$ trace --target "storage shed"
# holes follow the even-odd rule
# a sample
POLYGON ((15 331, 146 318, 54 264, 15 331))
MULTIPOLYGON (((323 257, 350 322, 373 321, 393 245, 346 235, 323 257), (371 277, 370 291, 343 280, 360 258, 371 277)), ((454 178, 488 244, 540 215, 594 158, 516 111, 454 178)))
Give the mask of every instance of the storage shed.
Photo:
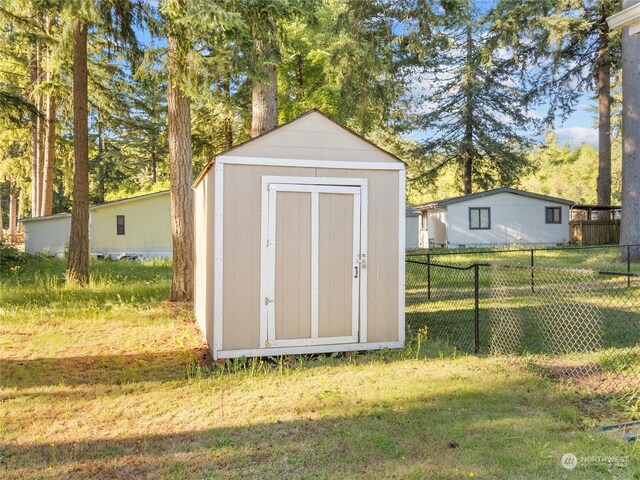
POLYGON ((397 158, 314 110, 291 122, 218 155, 203 171, 195 183, 195 279, 194 306, 197 323, 215 358, 333 352, 403 347, 404 341, 405 164, 397 158))

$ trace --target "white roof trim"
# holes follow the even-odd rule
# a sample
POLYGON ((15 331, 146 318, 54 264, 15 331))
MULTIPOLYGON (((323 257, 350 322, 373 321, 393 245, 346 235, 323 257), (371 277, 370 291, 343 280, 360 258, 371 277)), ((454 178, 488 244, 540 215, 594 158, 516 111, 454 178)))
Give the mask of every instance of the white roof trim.
POLYGON ((52 220, 69 217, 71 216, 71 213, 67 212, 63 212, 59 213, 45 216, 29 218, 29 217, 18 219, 18 222, 28 222, 44 220, 52 220))
POLYGON ((608 23, 610 28, 615 30, 629 27, 629 35, 637 34, 640 33, 640 2, 607 18, 608 23))
POLYGON ((126 203, 143 199, 152 198, 158 196, 171 194, 169 190, 165 190, 163 191, 146 194, 140 195, 119 200, 116 200, 93 206, 89 207, 89 210, 93 210, 114 205, 119 204, 126 203))
POLYGON ((405 164, 399 161, 395 160, 391 162, 350 162, 331 160, 314 160, 289 158, 257 157, 223 155, 217 157, 217 161, 221 164, 235 164, 248 165, 271 166, 305 167, 312 168, 354 169, 355 170, 393 170, 400 171, 405 170, 405 164))

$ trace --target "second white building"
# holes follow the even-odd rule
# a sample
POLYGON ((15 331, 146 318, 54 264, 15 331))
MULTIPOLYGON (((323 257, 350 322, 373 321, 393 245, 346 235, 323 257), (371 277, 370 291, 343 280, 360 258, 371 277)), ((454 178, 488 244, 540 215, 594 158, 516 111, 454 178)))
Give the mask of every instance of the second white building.
POLYGON ((570 243, 569 212, 572 202, 565 199, 543 195, 506 187, 491 190, 433 202, 415 207, 421 212, 420 223, 420 248, 471 247, 483 247, 507 245, 553 245, 570 243))

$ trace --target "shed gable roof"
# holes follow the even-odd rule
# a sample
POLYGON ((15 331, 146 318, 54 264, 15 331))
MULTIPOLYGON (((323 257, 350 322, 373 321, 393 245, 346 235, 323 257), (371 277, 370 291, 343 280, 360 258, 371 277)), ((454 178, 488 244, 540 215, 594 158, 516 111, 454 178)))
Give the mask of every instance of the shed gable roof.
POLYGON ((427 209, 443 207, 479 198, 505 193, 536 199, 549 202, 572 206, 574 202, 564 199, 525 191, 509 187, 502 187, 494 189, 470 194, 431 202, 415 207, 421 209, 427 209))
MULTIPOLYGON (((327 160, 351 162, 404 162, 394 155, 388 152, 355 132, 331 119, 319 111, 314 109, 289 122, 216 155, 216 158, 231 157, 273 158, 278 159, 315 160, 327 160)), ((194 188, 198 185, 203 177, 215 163, 215 157, 202 171, 194 183, 194 188)))

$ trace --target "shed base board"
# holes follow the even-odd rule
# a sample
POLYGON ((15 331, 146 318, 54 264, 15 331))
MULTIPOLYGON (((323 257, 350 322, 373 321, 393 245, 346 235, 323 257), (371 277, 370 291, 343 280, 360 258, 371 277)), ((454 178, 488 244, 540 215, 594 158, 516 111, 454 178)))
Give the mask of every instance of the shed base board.
POLYGON ((274 356, 287 355, 327 353, 353 351, 375 350, 386 348, 404 348, 404 342, 400 341, 392 341, 390 342, 378 342, 356 343, 325 345, 315 345, 292 347, 294 346, 233 350, 221 350, 214 354, 214 359, 235 358, 244 356, 249 357, 274 356))

